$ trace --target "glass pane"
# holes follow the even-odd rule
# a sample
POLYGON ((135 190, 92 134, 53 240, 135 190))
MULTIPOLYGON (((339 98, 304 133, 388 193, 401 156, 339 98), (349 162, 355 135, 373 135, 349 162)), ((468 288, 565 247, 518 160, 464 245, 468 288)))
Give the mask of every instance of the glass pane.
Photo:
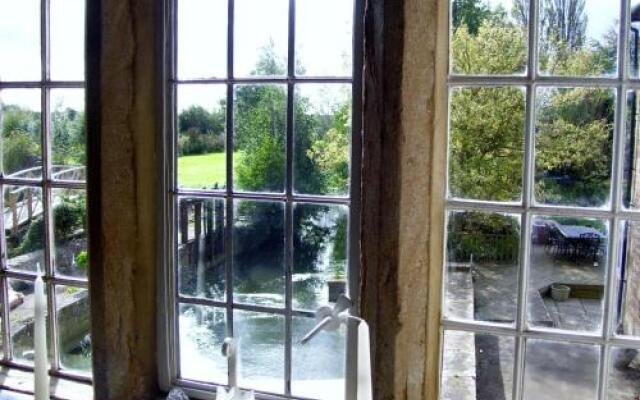
POLYGON ((284 385, 284 344, 285 334, 284 317, 279 315, 235 310, 234 315, 234 336, 238 342, 240 359, 238 384, 243 387, 274 393, 283 393, 284 385))
POLYGON ((221 301, 225 301, 225 247, 224 239, 225 233, 225 201, 221 199, 187 198, 181 198, 178 207, 178 234, 177 253, 179 273, 179 290, 181 295, 197 297, 203 297, 221 301))
POLYGON ((609 229, 606 221, 588 218, 551 216, 547 217, 538 216, 533 219, 528 301, 528 318, 530 326, 599 333, 602 329, 603 303, 607 270, 608 236, 609 229))
MULTIPOLYGON (((9 298, 10 306, 9 318, 13 359, 22 362, 33 363, 34 357, 34 282, 25 280, 13 279, 8 279, 9 298)), ((47 337, 49 358, 51 361, 51 346, 49 334, 47 337)), ((47 316, 47 325, 49 324, 48 311, 45 309, 47 316)))
POLYGON ((178 186, 183 188, 202 189, 224 189, 226 185, 226 157, 225 152, 226 130, 226 85, 179 85, 177 91, 178 134, 177 155, 178 186))
POLYGON ((179 79, 220 78, 227 76, 227 23, 228 11, 227 0, 178 0, 177 5, 177 46, 178 52, 177 59, 178 75, 179 79))
POLYGON ((314 205, 297 203, 294 207, 294 247, 293 288, 293 308, 315 311, 319 307, 330 302, 335 302, 340 294, 347 292, 348 272, 347 254, 348 248, 348 208, 344 206, 314 205))
POLYGON ((257 76, 281 76, 287 74, 288 32, 288 0, 235 0, 234 73, 236 77, 257 76))
POLYGON ((55 249, 54 254, 54 262, 56 273, 67 276, 86 278, 88 274, 89 262, 87 247, 87 207, 86 194, 85 190, 69 189, 53 189, 52 195, 53 199, 53 237, 55 249))
POLYGON ((297 0, 296 5, 296 74, 307 76, 352 76, 353 60, 352 52, 353 44, 353 17, 354 9, 353 1, 347 0, 297 0), (327 29, 330 25, 331 29, 327 29))
POLYGON ((291 389, 293 395, 322 400, 345 400, 346 327, 342 324, 337 331, 323 331, 306 344, 300 344, 300 340, 316 325, 317 321, 313 318, 293 317, 292 322, 293 331, 292 368, 292 376, 291 389))
POLYGON ((617 334, 627 336, 640 337, 640 222, 634 221, 627 221, 619 224, 619 240, 617 244, 619 257, 615 271, 617 280, 614 309, 615 323, 615 330, 617 334))
POLYGON ((294 189, 296 193, 317 194, 348 195, 349 191, 350 144, 351 132, 351 85, 331 84, 307 84, 296 86, 295 100, 294 135, 294 189))
POLYGON ((235 201, 234 205, 233 248, 233 261, 234 281, 233 286, 235 302, 280 307, 284 306, 285 277, 284 256, 284 208, 281 202, 235 201))
POLYGON ((449 213, 447 228, 447 256, 445 274, 445 302, 444 313, 447 318, 511 324, 515 320, 517 304, 518 273, 520 241, 520 219, 517 215, 455 211, 449 213))
POLYGON ((526 343, 526 350, 524 378, 523 400, 595 400, 597 396, 598 366, 600 355, 600 348, 592 345, 574 344, 533 339, 528 339, 526 343))
POLYGON ((522 197, 523 154, 525 123, 525 90, 519 87, 475 87, 454 89, 451 93, 450 114, 449 165, 449 197, 499 201, 519 201, 522 197))
POLYGON ((611 350, 608 368, 608 381, 607 398, 611 400, 635 400, 639 398, 640 394, 640 358, 638 349, 613 347, 611 350))
POLYGON ((640 91, 627 91, 626 96, 627 105, 626 114, 625 147, 623 162, 623 206, 628 209, 635 210, 640 210, 640 147, 639 123, 640 101, 640 91))
POLYGON ((287 95, 285 85, 277 85, 265 84, 263 85, 239 85, 235 87, 234 105, 235 111, 234 151, 238 156, 234 166, 234 187, 239 190, 257 192, 284 192, 284 187, 286 162, 285 147, 287 95))
POLYGON ((52 169, 52 178, 58 180, 72 180, 83 181, 87 178, 85 173, 86 157, 86 131, 84 107, 85 102, 84 89, 53 89, 51 93, 51 123, 52 169))
POLYGON ((462 1, 452 1, 450 47, 451 59, 451 72, 458 74, 484 74, 497 75, 520 74, 526 72, 528 47, 527 40, 527 26, 529 5, 527 0, 483 0, 474 2, 462 1))
POLYGON ((579 88, 544 88, 537 91, 536 118, 536 136, 535 197, 538 202, 548 204, 587 207, 605 207, 610 201, 610 191, 612 151, 614 123, 615 95, 612 89, 579 88))
POLYGON ((0 81, 39 81, 41 77, 40 28, 40 0, 24 0, 20 1, 0 1, 0 50, 3 60, 11 60, 0 62, 0 81))
POLYGON ((228 378, 228 366, 227 359, 221 354, 222 344, 227 336, 226 317, 226 309, 186 304, 180 304, 179 311, 180 369, 180 378, 216 383, 226 385, 228 378))
POLYGON ((637 0, 630 0, 630 19, 628 51, 628 65, 629 75, 633 78, 637 78, 640 73, 640 53, 639 55, 640 47, 640 2, 637 0))
POLYGON ((44 271, 45 226, 43 216, 43 205, 42 190, 36 187, 14 186, 5 186, 4 193, 4 227, 6 235, 7 255, 7 263, 9 268, 28 271, 36 271, 38 262, 44 271))
POLYGON ((541 0, 539 23, 539 69, 543 75, 570 76, 613 76, 617 70, 617 54, 619 13, 620 9, 619 4, 604 0, 561 1, 549 0, 541 0))
POLYGON ((50 0, 50 58, 51 78, 55 80, 78 81, 84 80, 85 54, 84 44, 85 34, 85 0, 50 0))
POLYGON ((481 334, 457 331, 444 331, 441 385, 441 393, 440 398, 444 400, 472 399, 485 400, 501 399, 508 400, 512 399, 514 364, 515 340, 511 337, 481 334))
POLYGON ((2 166, 5 174, 13 178, 40 178, 42 173, 41 168, 42 163, 41 144, 41 94, 39 89, 0 90, 0 120, 2 135, 2 166))
POLYGON ((60 354, 60 364, 63 369, 71 370, 83 373, 90 373, 92 368, 92 353, 90 327, 91 323, 90 316, 90 302, 88 289, 62 285, 56 287, 56 300, 58 331, 58 347, 60 354))

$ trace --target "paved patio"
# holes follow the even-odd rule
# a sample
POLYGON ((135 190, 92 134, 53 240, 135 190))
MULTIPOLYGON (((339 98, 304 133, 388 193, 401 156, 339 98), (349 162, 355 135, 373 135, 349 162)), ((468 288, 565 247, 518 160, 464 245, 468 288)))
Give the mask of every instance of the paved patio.
MULTIPOLYGON (((602 317, 602 299, 592 293, 585 298, 572 298, 563 302, 554 301, 548 294, 548 287, 553 283, 597 287, 604 285, 606 269, 602 256, 597 266, 590 260, 571 260, 553 256, 540 245, 533 245, 528 287, 528 320, 531 325, 583 331, 594 331, 600 328, 602 317)), ((532 342, 527 351, 524 400, 578 400, 594 398, 599 351, 595 346, 568 346, 562 343, 546 342, 532 342)), ((473 319, 507 324, 515 320, 517 299, 518 271, 517 265, 501 264, 476 264, 468 270, 459 268, 449 272, 447 310, 457 316, 470 315, 469 306, 473 306, 473 319)), ((457 346, 455 359, 475 361, 477 385, 467 385, 473 373, 458 374, 453 380, 449 374, 443 383, 453 384, 459 390, 458 395, 465 394, 465 399, 489 400, 505 400, 511 398, 514 356, 514 340, 510 338, 476 334, 473 348, 467 346, 457 346), (463 390, 466 385, 466 389, 476 387, 475 395, 463 390), (475 350, 475 354, 458 354, 462 351, 469 353, 475 350)), ((609 378, 609 400, 640 400, 640 371, 628 367, 629 363, 619 362, 617 368, 612 368, 609 378)), ((473 334, 461 334, 468 338, 473 334)))

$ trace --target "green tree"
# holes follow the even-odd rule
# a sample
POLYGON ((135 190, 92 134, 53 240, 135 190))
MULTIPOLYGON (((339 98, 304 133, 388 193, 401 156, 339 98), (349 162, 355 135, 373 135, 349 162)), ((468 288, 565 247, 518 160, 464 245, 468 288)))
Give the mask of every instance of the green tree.
POLYGON ((452 5, 452 20, 454 29, 457 29, 465 25, 471 34, 476 34, 484 21, 487 18, 491 15, 491 10, 479 0, 453 0, 452 5))

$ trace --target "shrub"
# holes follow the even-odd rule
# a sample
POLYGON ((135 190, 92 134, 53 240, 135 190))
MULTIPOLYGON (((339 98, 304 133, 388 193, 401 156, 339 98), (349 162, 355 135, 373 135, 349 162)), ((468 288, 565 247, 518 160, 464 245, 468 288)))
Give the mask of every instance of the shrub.
POLYGON ((190 129, 181 133, 178 142, 178 151, 180 156, 211 153, 224 151, 224 136, 210 133, 201 133, 193 129, 190 129))

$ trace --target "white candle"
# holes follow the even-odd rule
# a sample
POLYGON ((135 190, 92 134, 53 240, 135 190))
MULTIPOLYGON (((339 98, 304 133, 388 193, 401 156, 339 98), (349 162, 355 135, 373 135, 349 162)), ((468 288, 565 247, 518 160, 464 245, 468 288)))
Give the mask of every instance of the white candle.
POLYGON ((34 292, 34 379, 34 386, 35 400, 49 400, 49 387, 48 364, 47 345, 46 322, 45 310, 46 304, 44 283, 40 274, 40 266, 38 263, 38 275, 35 281, 34 292))
POLYGON ((358 326, 358 334, 357 377, 357 400, 372 400, 372 381, 371 374, 369 326, 363 319, 358 326))

